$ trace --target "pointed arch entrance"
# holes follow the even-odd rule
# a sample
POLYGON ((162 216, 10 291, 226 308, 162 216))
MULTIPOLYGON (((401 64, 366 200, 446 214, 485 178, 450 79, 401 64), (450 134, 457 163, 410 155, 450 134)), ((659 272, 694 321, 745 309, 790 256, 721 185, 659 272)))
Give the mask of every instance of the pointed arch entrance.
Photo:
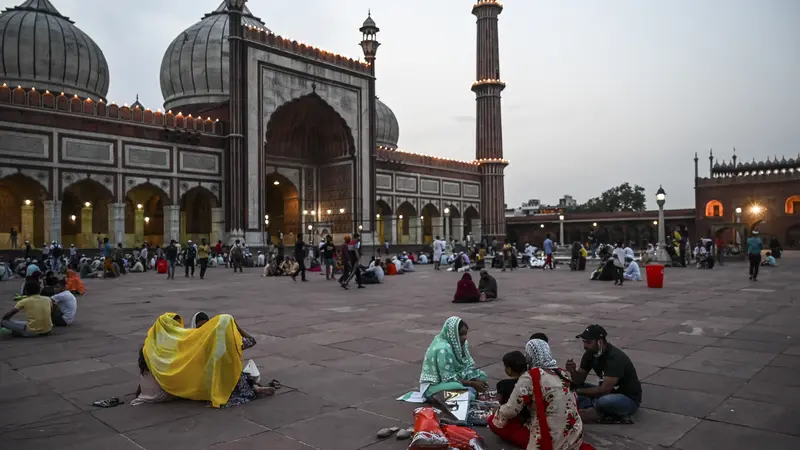
POLYGON ((397 207, 397 240, 399 244, 404 245, 412 242, 411 236, 412 232, 410 225, 412 218, 417 216, 416 210, 412 204, 406 201, 397 207))
POLYGON ((298 189, 288 178, 276 172, 267 175, 265 190, 266 206, 264 218, 268 236, 276 245, 282 235, 284 245, 289 245, 295 242, 297 234, 301 232, 300 207, 300 201, 298 189))
POLYGON ((180 233, 182 243, 191 240, 195 243, 200 243, 204 238, 208 244, 213 242, 211 241, 212 225, 212 209, 219 206, 216 196, 204 186, 196 186, 182 195, 181 202, 181 215, 180 224, 181 228, 180 233))
POLYGON ((357 232, 357 214, 355 210, 358 200, 355 195, 355 147, 352 133, 346 122, 331 105, 314 92, 289 101, 280 106, 272 113, 266 126, 264 154, 268 163, 299 175, 294 179, 281 175, 267 173, 265 177, 264 194, 265 215, 270 215, 270 223, 267 227, 274 238, 278 231, 277 224, 273 224, 273 215, 282 214, 281 230, 286 238, 288 229, 295 235, 309 225, 318 231, 321 227, 331 231, 334 236, 357 232), (293 187, 293 191, 276 187, 283 185, 293 187), (302 211, 308 211, 305 218, 302 211), (271 201, 278 204, 270 206, 271 201))
POLYGON ((392 209, 386 201, 378 199, 376 203, 376 233, 377 243, 380 244, 388 240, 394 240, 390 238, 392 235, 391 230, 387 229, 387 224, 391 224, 392 218, 392 209))
POLYGON ((479 231, 473 228, 476 225, 479 218, 479 213, 474 206, 469 206, 464 212, 464 235, 466 240, 468 236, 472 235, 472 240, 478 242, 481 240, 481 236, 474 235, 479 231))
POLYGON ((135 186, 127 192, 125 202, 125 247, 140 247, 145 241, 151 246, 164 246, 165 213, 164 208, 172 204, 171 200, 166 192, 158 186, 148 182, 135 186))
POLYGON ((36 180, 20 173, 16 173, 7 177, 0 179, 0 248, 23 247, 26 240, 30 240, 32 246, 38 247, 45 242, 46 237, 44 221, 44 203, 47 199, 47 193, 44 187, 36 180), (11 232, 12 228, 16 233, 16 244, 11 239, 11 232))
POLYGON ((439 211, 437 207, 430 203, 427 203, 422 209, 422 221, 423 243, 427 245, 431 243, 436 236, 443 238, 443 222, 439 211))
POLYGON ((62 240, 64 245, 72 244, 80 248, 97 248, 103 239, 109 237, 110 230, 109 215, 109 204, 113 202, 113 193, 104 185, 90 178, 86 178, 69 185, 62 193, 62 240))

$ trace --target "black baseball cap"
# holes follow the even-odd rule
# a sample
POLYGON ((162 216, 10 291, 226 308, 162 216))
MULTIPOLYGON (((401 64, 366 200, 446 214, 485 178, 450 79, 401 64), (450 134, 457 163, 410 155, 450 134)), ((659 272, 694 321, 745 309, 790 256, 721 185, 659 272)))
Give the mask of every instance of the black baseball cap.
POLYGON ((580 334, 575 337, 578 338, 589 341, 601 339, 605 339, 607 337, 607 333, 605 329, 599 325, 595 324, 589 326, 580 334))

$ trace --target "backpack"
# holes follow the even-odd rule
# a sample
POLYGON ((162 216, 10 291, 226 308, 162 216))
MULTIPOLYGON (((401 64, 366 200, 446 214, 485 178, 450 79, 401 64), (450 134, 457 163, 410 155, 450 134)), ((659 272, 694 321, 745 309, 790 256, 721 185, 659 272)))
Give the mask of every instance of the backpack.
POLYGON ((235 258, 240 260, 243 256, 243 249, 242 247, 238 245, 234 245, 234 246, 231 250, 231 255, 235 258))

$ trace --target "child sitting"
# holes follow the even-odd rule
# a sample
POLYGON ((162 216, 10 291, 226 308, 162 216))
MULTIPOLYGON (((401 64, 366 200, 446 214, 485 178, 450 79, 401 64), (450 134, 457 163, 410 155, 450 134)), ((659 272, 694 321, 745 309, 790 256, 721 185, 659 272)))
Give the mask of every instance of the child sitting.
MULTIPOLYGON (((507 403, 520 376, 528 370, 526 359, 523 353, 519 351, 512 351, 504 355, 502 360, 505 367, 505 373, 510 378, 502 380, 497 383, 497 392, 501 405, 507 403)), ((523 408, 519 415, 521 422, 524 423, 530 418, 527 408, 523 408)))

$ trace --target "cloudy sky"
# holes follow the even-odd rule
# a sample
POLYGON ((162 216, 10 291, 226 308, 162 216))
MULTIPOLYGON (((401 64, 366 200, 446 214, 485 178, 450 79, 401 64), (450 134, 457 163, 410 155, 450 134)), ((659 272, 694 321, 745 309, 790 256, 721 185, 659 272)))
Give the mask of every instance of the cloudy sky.
MULTIPOLYGON (((582 201, 624 181, 644 185, 650 200, 661 183, 669 195, 667 207, 693 207, 693 155, 701 154, 701 175, 708 173, 708 148, 729 159, 735 146, 741 161, 779 155, 798 157, 800 145, 800 0, 688 0, 648 1, 508 0, 500 19, 501 77, 508 84, 503 99, 505 157, 512 161, 506 172, 506 201, 511 207, 533 197, 552 204, 567 193, 582 201)), ((410 151, 466 160, 474 159, 474 95, 469 89, 475 75, 475 23, 470 0, 302 0, 286 1, 251 0, 248 7, 277 33, 353 57, 361 56, 359 27, 369 9, 381 29, 377 69, 379 97, 393 109, 401 124, 400 146, 410 151)), ((69 16, 103 48, 111 71, 110 101, 131 103, 137 93, 146 107, 161 107, 159 69, 164 51, 174 37, 219 5, 220 0, 50 0, 65 15, 69 16)), ((18 0, 0 0, 2 8, 22 2, 18 0)))

